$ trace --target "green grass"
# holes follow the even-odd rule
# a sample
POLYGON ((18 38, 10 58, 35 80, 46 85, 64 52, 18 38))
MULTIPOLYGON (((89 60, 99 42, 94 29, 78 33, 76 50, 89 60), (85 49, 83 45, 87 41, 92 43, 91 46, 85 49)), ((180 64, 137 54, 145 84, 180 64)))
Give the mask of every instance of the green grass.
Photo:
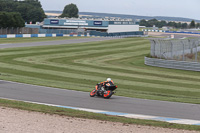
POLYGON ((51 114, 56 114, 62 116, 76 117, 80 118, 93 119, 104 121, 119 122, 126 124, 132 124, 148 126, 152 126, 159 127, 176 129, 193 130, 200 131, 200 126, 190 125, 186 125, 169 123, 165 122, 149 120, 133 119, 122 117, 106 115, 103 114, 91 113, 88 112, 75 110, 62 108, 54 107, 43 105, 34 104, 17 101, 13 101, 9 100, 0 99, 0 106, 5 107, 14 108, 31 111, 46 113, 51 114))
POLYGON ((36 42, 47 41, 62 40, 75 39, 84 38, 86 37, 42 37, 40 38, 37 37, 33 38, 0 38, 0 44, 7 43, 16 43, 31 42, 36 42))
POLYGON ((179 102, 192 103, 200 104, 200 73, 198 72, 186 71, 152 67, 144 65, 144 56, 148 55, 150 51, 150 42, 144 38, 127 38, 125 39, 115 40, 95 42, 76 44, 49 46, 31 47, 23 48, 1 49, 0 52, 0 79, 27 83, 60 88, 89 92, 94 88, 95 84, 106 79, 107 77, 111 77, 118 87, 116 95, 139 98, 179 102))

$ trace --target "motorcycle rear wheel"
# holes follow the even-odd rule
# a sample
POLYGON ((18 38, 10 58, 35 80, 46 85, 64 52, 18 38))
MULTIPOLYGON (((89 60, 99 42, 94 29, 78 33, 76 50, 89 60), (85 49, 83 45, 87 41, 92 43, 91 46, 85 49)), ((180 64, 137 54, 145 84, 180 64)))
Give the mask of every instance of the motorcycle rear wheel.
POLYGON ((103 96, 105 99, 109 99, 112 95, 114 93, 110 90, 108 90, 107 93, 103 94, 103 96))
POLYGON ((97 91, 95 89, 90 92, 90 97, 94 97, 95 96, 97 91))

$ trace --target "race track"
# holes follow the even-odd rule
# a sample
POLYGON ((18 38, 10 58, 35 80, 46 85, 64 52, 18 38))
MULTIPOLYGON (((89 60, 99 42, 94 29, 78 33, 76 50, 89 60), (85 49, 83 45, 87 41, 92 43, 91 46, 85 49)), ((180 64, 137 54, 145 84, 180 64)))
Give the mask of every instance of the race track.
MULTIPOLYGON (((138 114, 168 117, 185 119, 200 120, 200 105, 195 104, 177 103, 161 101, 149 100, 130 98, 115 96, 111 97, 111 99, 105 99, 98 97, 91 98, 87 92, 82 92, 60 89, 47 87, 30 85, 25 84, 6 81, 0 80, 0 97, 3 98, 28 101, 38 102, 51 104, 55 104, 67 106, 86 108, 93 109, 110 111, 115 112, 138 114)), ((0 48, 21 47, 29 46, 50 45, 62 44, 81 43, 81 42, 98 41, 112 39, 114 38, 88 38, 86 39, 82 39, 62 41, 42 42, 27 43, 13 44, 0 44, 0 48)))
POLYGON ((200 120, 200 105, 180 103, 167 102, 163 101, 147 100, 142 99, 130 98, 115 96, 111 97, 111 99, 104 99, 100 97, 90 97, 88 92, 84 92, 74 91, 54 88, 39 86, 29 85, 20 83, 16 83, 7 81, 0 81, 0 97, 4 98, 20 100, 26 101, 30 101, 44 103, 61 105, 66 106, 78 107, 85 108, 93 109, 110 111, 115 112, 129 113, 138 114, 158 116, 178 118, 187 119, 200 120))

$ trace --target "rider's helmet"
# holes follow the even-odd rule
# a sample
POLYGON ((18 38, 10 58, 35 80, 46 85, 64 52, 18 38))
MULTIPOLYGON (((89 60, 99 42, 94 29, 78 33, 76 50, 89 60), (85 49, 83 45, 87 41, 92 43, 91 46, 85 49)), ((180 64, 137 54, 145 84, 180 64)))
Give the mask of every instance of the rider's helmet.
POLYGON ((107 78, 108 83, 110 80, 111 82, 111 78, 107 78))

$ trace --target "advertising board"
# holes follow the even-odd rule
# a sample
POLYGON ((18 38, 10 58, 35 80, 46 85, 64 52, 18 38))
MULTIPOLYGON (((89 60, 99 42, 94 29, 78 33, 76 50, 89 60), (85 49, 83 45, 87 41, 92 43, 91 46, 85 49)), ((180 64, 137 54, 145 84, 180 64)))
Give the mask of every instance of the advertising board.
POLYGON ((59 24, 59 20, 50 20, 50 24, 59 24))
POLYGON ((102 21, 94 21, 94 23, 92 24, 97 25, 102 25, 102 21))

